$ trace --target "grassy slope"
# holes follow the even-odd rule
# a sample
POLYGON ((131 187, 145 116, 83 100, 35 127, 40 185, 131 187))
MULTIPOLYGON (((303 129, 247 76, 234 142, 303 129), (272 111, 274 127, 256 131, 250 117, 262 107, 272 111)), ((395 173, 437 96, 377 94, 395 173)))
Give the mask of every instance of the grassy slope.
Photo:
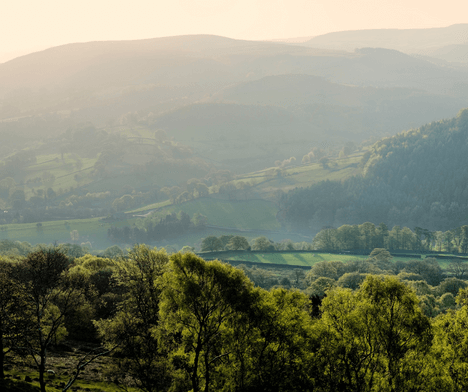
MULTIPOLYGON (((70 242, 70 232, 74 230, 78 231, 80 236, 79 243, 90 241, 94 248, 95 244, 99 248, 107 247, 113 245, 107 238, 107 230, 111 225, 107 223, 100 222, 99 218, 91 218, 89 219, 80 219, 64 221, 57 221, 43 222, 41 230, 37 228, 36 223, 26 224, 11 224, 2 226, 0 233, 0 239, 7 239, 15 241, 25 241, 33 244, 43 243, 47 244, 56 242, 59 243, 65 243, 70 242)), ((128 225, 128 221, 121 221, 114 224, 120 226, 128 225)))
POLYGON ((299 187, 307 187, 324 180, 342 180, 359 173, 360 169, 356 168, 364 152, 360 152, 351 155, 345 158, 331 160, 330 168, 323 168, 321 164, 317 163, 313 163, 297 166, 282 169, 282 175, 278 177, 269 176, 267 173, 273 169, 271 168, 256 172, 250 173, 240 177, 236 182, 247 182, 255 184, 255 188, 263 197, 268 198, 277 190, 287 191, 299 187))
POLYGON ((239 229, 266 230, 276 230, 280 228, 280 225, 276 219, 277 208, 271 202, 263 200, 246 200, 234 201, 206 198, 201 198, 178 205, 167 207, 155 213, 158 215, 163 216, 168 212, 176 212, 183 211, 191 216, 198 212, 207 217, 208 225, 212 225, 239 229))
MULTIPOLYGON (((158 214, 162 215, 168 212, 176 212, 183 211, 192 216, 197 212, 207 216, 209 225, 253 231, 244 235, 252 238, 262 235, 258 230, 280 230, 280 225, 276 219, 277 209, 273 203, 265 200, 245 200, 233 201, 210 198, 202 198, 174 206, 168 201, 148 205, 128 212, 135 213, 161 208, 158 214)), ((9 239, 29 242, 33 244, 41 243, 70 242, 70 231, 78 230, 80 237, 79 242, 91 242, 94 248, 102 249, 112 245, 107 236, 107 229, 112 224, 100 222, 98 217, 93 219, 69 220, 68 226, 62 221, 43 222, 42 230, 37 230, 36 224, 16 224, 4 225, 0 231, 0 239, 9 239)), ((355 166, 360 159, 362 154, 356 154, 343 159, 337 159, 330 169, 325 169, 317 163, 283 169, 283 175, 277 179, 267 175, 268 169, 244 175, 234 182, 246 181, 255 183, 254 188, 259 196, 269 199, 277 189, 287 190, 295 187, 309 186, 314 183, 326 179, 338 179, 345 178, 353 174, 358 170, 355 166)), ((65 170, 58 154, 38 157, 38 163, 27 168, 31 171, 27 178, 33 178, 42 175, 43 171, 48 170, 57 177, 52 188, 76 186, 73 174, 76 168, 65 170)), ((89 190, 94 192, 103 191, 118 185, 119 179, 112 179, 88 185, 89 190)), ((208 235, 195 233, 170 242, 179 244, 183 241, 188 241, 181 246, 186 244, 191 245, 198 243, 201 238, 208 235)), ((130 219, 113 223, 113 225, 122 226, 134 223, 136 219, 130 219)), ((84 169, 94 164, 94 160, 82 159, 84 169)), ((293 238, 293 235, 284 234, 272 239, 277 241, 286 238, 293 238)), ((75 159, 66 156, 65 161, 70 167, 74 166, 75 159)), ((142 181, 137 176, 133 176, 134 181, 142 181)), ((304 240, 298 238, 293 240, 299 241, 304 240)))
MULTIPOLYGON (((368 256, 364 256, 340 254, 320 253, 311 253, 307 252, 301 253, 261 253, 239 252, 233 252, 228 253, 222 257, 224 259, 237 260, 262 263, 285 264, 292 265, 311 266, 320 261, 340 261, 344 262, 356 260, 363 260, 368 258, 368 256)), ((401 260, 406 261, 411 260, 411 258, 401 257, 394 257, 393 261, 401 260)))

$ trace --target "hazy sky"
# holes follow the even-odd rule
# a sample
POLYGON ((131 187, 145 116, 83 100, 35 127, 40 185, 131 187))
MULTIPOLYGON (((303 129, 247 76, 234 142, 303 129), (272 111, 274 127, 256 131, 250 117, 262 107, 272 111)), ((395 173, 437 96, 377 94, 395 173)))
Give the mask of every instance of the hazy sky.
POLYGON ((468 2, 463 0, 262 0, 80 0, 4 0, 0 9, 0 54, 11 52, 26 52, 67 43, 100 40, 113 40, 136 39, 188 34, 213 34, 242 39, 265 39, 312 36, 334 31, 376 28, 416 28, 439 27, 468 22, 468 2))

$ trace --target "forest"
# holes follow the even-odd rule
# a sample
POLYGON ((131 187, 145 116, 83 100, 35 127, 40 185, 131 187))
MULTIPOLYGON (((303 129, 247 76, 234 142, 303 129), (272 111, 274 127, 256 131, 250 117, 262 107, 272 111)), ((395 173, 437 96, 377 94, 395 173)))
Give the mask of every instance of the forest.
POLYGON ((384 222, 390 227, 396 225, 412 227, 424 227, 431 230, 445 230, 464 224, 467 214, 465 201, 468 196, 465 147, 467 143, 468 131, 468 109, 459 112, 457 117, 428 124, 418 129, 406 131, 395 136, 383 139, 373 145, 364 155, 361 161, 362 174, 340 181, 324 181, 306 188, 298 188, 283 196, 281 215, 285 223, 292 227, 313 229, 325 226, 340 226, 344 224, 357 224, 367 221, 375 223, 384 222))
POLYGON ((394 263, 386 249, 375 249, 367 259, 357 263, 319 262, 289 287, 280 284, 266 290, 253 283, 243 270, 218 261, 205 261, 191 252, 168 255, 164 250, 136 244, 125 258, 102 258, 90 255, 74 258, 59 248, 42 248, 22 257, 2 257, 0 265, 1 365, 0 376, 5 387, 27 385, 12 378, 12 370, 22 366, 30 370, 29 385, 38 385, 41 391, 58 389, 64 391, 74 388, 95 360, 106 358, 98 371, 102 380, 130 390, 155 391, 406 391, 461 391, 467 388, 466 360, 468 285, 463 274, 457 278, 449 270, 443 271, 434 258, 404 263, 394 263), (92 345, 90 351, 58 368, 50 363, 55 355, 72 355, 70 343, 92 345))

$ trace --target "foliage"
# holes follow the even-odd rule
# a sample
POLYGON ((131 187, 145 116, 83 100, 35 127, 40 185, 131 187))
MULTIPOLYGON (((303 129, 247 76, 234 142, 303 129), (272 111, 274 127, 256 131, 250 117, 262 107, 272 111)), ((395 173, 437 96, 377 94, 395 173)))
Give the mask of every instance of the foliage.
MULTIPOLYGON (((465 226, 467 213, 465 200, 468 194, 467 175, 463 168, 467 165, 463 146, 467 143, 468 130, 461 119, 466 117, 466 109, 459 117, 432 123, 382 140, 373 145, 363 160, 363 175, 353 177, 341 182, 335 181, 325 181, 304 189, 296 189, 285 196, 283 213, 284 221, 295 228, 308 228, 319 229, 325 226, 353 225, 367 220, 374 223, 386 221, 389 226, 402 225, 410 227, 424 227, 432 231, 437 229, 447 230, 454 226, 465 226)), ((463 240, 458 246, 460 252, 464 252, 468 247, 468 240, 463 240)), ((420 237, 417 242, 420 246, 426 246, 420 237)), ((467 237, 468 232, 465 228, 461 236, 467 237)), ((366 248, 378 247, 374 245, 366 248)))

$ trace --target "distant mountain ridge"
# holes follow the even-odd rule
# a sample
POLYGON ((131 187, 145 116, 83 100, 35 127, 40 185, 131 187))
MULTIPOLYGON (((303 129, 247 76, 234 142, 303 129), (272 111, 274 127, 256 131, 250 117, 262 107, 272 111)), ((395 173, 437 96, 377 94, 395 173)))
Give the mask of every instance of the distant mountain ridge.
POLYGON ((362 30, 335 32, 317 36, 306 42, 302 45, 319 48, 353 51, 358 48, 368 47, 392 49, 408 53, 428 54, 432 50, 446 46, 468 43, 468 24, 457 24, 441 28, 417 29, 384 29, 362 30))
POLYGON ((24 144, 13 136, 32 138, 55 137, 77 124, 91 122, 97 127, 120 133, 122 128, 143 127, 152 130, 163 129, 176 140, 192 147, 199 156, 219 162, 226 168, 234 163, 249 171, 268 167, 275 161, 305 154, 318 143, 326 142, 339 148, 350 140, 356 142, 392 134, 442 118, 452 116, 468 104, 468 69, 447 67, 391 49, 363 48, 350 52, 270 42, 245 41, 210 35, 194 35, 131 41, 92 42, 69 44, 20 57, 0 65, 0 134, 9 136, 9 146, 2 146, 5 153, 24 144))

